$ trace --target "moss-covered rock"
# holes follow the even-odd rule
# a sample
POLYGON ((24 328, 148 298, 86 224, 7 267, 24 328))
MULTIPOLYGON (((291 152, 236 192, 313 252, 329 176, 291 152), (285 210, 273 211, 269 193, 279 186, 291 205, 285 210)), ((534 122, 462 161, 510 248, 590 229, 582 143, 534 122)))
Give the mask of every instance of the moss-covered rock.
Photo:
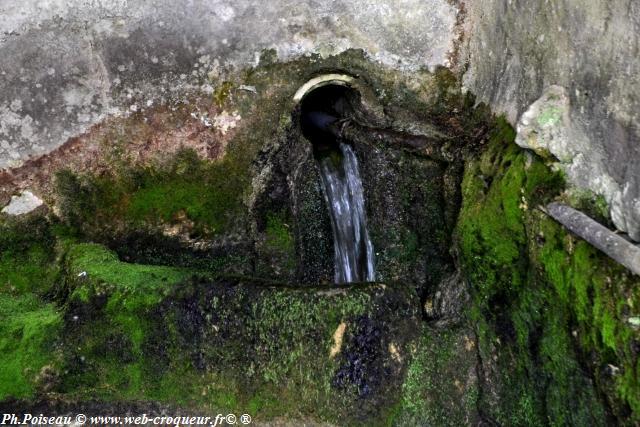
POLYGON ((433 425, 444 426, 477 425, 480 420, 477 406, 479 394, 479 387, 476 369, 477 353, 475 338, 473 331, 464 327, 456 326, 445 330, 426 327, 414 350, 414 356, 409 366, 407 377, 403 385, 401 400, 390 419, 390 425, 399 426, 433 425))
POLYGON ((194 151, 185 149, 163 164, 145 166, 130 166, 126 169, 98 176, 90 175, 79 176, 67 170, 60 171, 57 176, 57 190, 60 213, 67 223, 91 238, 101 238, 100 232, 126 227, 141 228, 156 225, 188 224, 188 231, 191 236, 215 236, 233 230, 241 212, 242 197, 248 183, 247 165, 233 159, 231 154, 219 161, 207 161, 200 159, 194 151))
POLYGON ((445 217, 445 198, 453 196, 446 193, 444 187, 444 166, 430 159, 407 153, 395 147, 388 147, 384 143, 376 145, 356 144, 357 152, 361 159, 359 163, 364 187, 367 221, 376 255, 376 275, 383 280, 395 280, 413 284, 421 298, 437 285, 443 272, 451 262, 448 252, 451 242, 451 231, 448 227, 445 217))
POLYGON ((540 158, 513 145, 514 132, 503 122, 498 122, 489 143, 481 155, 467 161, 462 188, 463 204, 457 228, 457 236, 463 269, 471 284, 472 306, 470 314, 477 330, 482 371, 480 405, 484 416, 504 425, 606 425, 616 418, 618 422, 632 424, 638 420, 638 332, 626 321, 635 311, 640 296, 637 279, 586 243, 571 235, 537 208, 560 193, 563 178, 547 167, 540 158))
POLYGON ((43 295, 51 292, 59 277, 59 264, 56 254, 56 238, 52 230, 49 220, 42 215, 34 213, 22 217, 14 218, 10 217, 0 218, 0 293, 11 293, 15 294, 32 293, 43 295))
MULTIPOLYGON (((48 219, 33 216, 0 225, 0 287, 3 347, 17 347, 1 375, 19 379, 2 396, 29 400, 15 403, 27 407, 38 397, 78 403, 96 398, 103 405, 160 404, 211 412, 247 412, 257 420, 296 419, 351 425, 458 425, 485 422, 503 425, 594 425, 638 423, 639 281, 593 248, 569 234, 537 208, 554 198, 575 199, 592 212, 603 214, 599 201, 562 192, 563 178, 540 158, 513 145, 514 131, 502 120, 492 121, 486 109, 461 93, 459 82, 447 70, 421 71, 411 76, 377 66, 355 50, 328 59, 304 58, 284 65, 264 59, 258 67, 228 75, 216 83, 213 96, 193 104, 238 119, 225 139, 212 139, 212 156, 189 149, 173 150, 170 155, 136 160, 131 150, 155 138, 152 127, 135 114, 122 123, 103 169, 58 172, 55 215, 48 219), (363 177, 368 224, 376 252, 378 276, 394 285, 371 284, 333 285, 333 237, 313 148, 300 132, 293 93, 312 76, 339 70, 355 77, 350 133, 363 177)), ((188 107, 181 106, 169 127, 186 127, 188 107)), ((206 126, 198 131, 213 138, 206 126)))
MULTIPOLYGON (((36 188, 54 202, 63 221, 73 229, 79 238, 106 244, 127 261, 155 264, 177 265, 309 283, 332 282, 332 238, 327 210, 320 189, 318 171, 309 142, 300 134, 297 105, 293 94, 309 79, 323 73, 340 72, 354 76, 353 120, 374 128, 430 136, 450 158, 486 131, 487 112, 482 108, 475 108, 472 97, 461 93, 459 83, 448 70, 421 71, 411 76, 370 61, 362 51, 351 50, 328 58, 312 56, 281 64, 264 59, 256 67, 228 73, 212 81, 213 95, 190 95, 177 105, 159 105, 121 119, 112 119, 85 137, 76 157, 46 165, 37 175, 36 188), (275 215, 284 217, 293 237, 295 256, 290 248, 275 247, 266 222, 275 215), (218 126, 215 117, 233 117, 233 122, 226 131, 218 126), (50 181, 57 170, 56 188, 52 191, 50 181), (83 146, 95 151, 82 154, 83 146), (70 170, 59 168, 68 163, 70 170)), ((366 176, 365 191, 372 233, 380 250, 380 277, 418 283, 421 292, 439 277, 441 265, 449 262, 445 253, 458 205, 459 168, 443 166, 379 138, 374 143, 364 144, 357 153, 366 176)))
POLYGON ((46 303, 31 294, 13 296, 5 293, 0 293, 0 402, 9 399, 30 399, 49 391, 56 385, 58 369, 61 362, 61 355, 57 347, 59 343, 59 333, 62 328, 62 317, 60 311, 54 304, 46 303))
MULTIPOLYGON (((102 401, 159 401, 203 410, 236 411, 243 410, 262 420, 280 416, 333 421, 342 420, 350 424, 379 423, 396 401, 411 355, 409 349, 419 323, 418 303, 406 287, 375 284, 346 287, 298 287, 231 277, 212 278, 180 268, 129 264, 119 261, 113 252, 94 244, 74 244, 65 255, 69 296, 59 337, 63 344, 64 358, 58 371, 60 378, 55 390, 74 400, 98 399, 102 401)), ((15 397, 30 397, 14 391, 15 397)))

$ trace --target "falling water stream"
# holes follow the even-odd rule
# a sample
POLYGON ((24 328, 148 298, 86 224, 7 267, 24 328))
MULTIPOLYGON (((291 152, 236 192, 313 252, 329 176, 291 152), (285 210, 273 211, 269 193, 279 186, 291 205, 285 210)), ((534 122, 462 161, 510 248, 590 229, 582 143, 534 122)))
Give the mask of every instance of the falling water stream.
POLYGON ((323 187, 325 198, 329 207, 334 237, 335 263, 335 283, 342 283, 370 281, 375 280, 373 247, 367 230, 364 206, 363 188, 358 168, 358 162, 351 145, 340 142, 339 147, 342 156, 339 162, 332 156, 326 156, 320 160, 323 187))

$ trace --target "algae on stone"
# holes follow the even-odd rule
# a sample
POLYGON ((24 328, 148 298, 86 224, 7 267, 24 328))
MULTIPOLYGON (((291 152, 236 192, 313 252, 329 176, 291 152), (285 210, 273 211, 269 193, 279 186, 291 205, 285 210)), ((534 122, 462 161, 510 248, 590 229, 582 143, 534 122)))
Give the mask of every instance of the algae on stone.
POLYGON ((56 253, 56 238, 47 219, 37 214, 30 214, 24 217, 0 219, 0 292, 21 293, 33 293, 43 295, 52 291, 59 276, 59 266, 56 253))
POLYGON ((10 398, 17 399, 27 399, 34 398, 38 393, 50 391, 57 380, 56 375, 61 359, 61 355, 58 350, 59 342, 59 333, 62 327, 62 317, 59 309, 53 304, 41 302, 34 294, 15 296, 0 292, 0 401, 10 398))
POLYGON ((624 321, 638 301, 637 280, 622 268, 587 244, 572 236, 536 207, 559 195, 563 178, 546 167, 542 160, 521 150, 513 144, 514 133, 501 123, 481 156, 468 161, 463 182, 463 204, 457 230, 457 236, 463 269, 469 279, 473 304, 470 314, 476 326, 484 375, 480 405, 486 408, 486 415, 505 425, 606 425, 613 416, 623 423, 633 423, 639 416, 636 354, 633 349, 639 337, 624 321))
POLYGON ((396 336, 398 351, 405 353, 417 318, 416 305, 410 293, 400 287, 377 285, 355 286, 349 289, 295 287, 235 277, 206 278, 202 276, 189 278, 187 272, 166 267, 123 265, 110 252, 95 245, 84 244, 70 249, 69 271, 74 283, 66 315, 65 344, 68 351, 60 391, 79 399, 96 396, 105 401, 124 399, 172 402, 213 410, 253 410, 256 417, 301 416, 332 420, 341 416, 374 418, 395 400, 395 391, 400 385, 403 364, 394 361, 388 350, 387 337, 396 336), (334 331, 342 321, 348 325, 344 345, 337 357, 329 357, 334 331), (348 413, 363 392, 367 397, 356 414, 348 413), (361 329, 358 325, 372 325, 377 332, 361 329), (387 366, 395 366, 391 378, 387 366), (355 366, 349 365, 354 358, 360 362, 355 366), (76 271, 87 272, 78 278, 76 271), (360 378, 358 369, 365 369, 360 378))

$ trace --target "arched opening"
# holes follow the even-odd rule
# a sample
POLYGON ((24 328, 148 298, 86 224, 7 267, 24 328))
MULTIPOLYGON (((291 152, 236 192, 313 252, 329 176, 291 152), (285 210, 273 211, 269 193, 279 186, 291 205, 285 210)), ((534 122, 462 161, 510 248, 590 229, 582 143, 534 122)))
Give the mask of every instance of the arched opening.
POLYGON ((374 258, 373 246, 367 230, 363 186, 360 176, 357 156, 349 141, 345 140, 341 134, 341 126, 354 115, 354 106, 360 105, 359 93, 353 88, 339 84, 327 84, 311 90, 302 98, 300 108, 300 123, 302 135, 313 145, 314 153, 319 165, 323 192, 330 214, 334 238, 335 272, 335 283, 375 281, 374 258))
POLYGON ((340 124, 352 116, 354 112, 354 105, 359 105, 359 93, 351 87, 335 84, 329 84, 314 89, 305 95, 300 104, 300 123, 302 135, 314 145, 314 149, 319 152, 336 147, 336 141, 339 135, 340 124))

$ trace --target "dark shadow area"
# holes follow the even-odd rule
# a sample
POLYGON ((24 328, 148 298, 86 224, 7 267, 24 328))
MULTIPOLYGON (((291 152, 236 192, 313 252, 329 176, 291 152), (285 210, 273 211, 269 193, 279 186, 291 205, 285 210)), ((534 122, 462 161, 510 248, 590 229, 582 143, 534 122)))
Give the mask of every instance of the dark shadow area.
POLYGON ((357 91, 351 88, 334 84, 321 87, 312 91, 302 100, 300 108, 300 125, 303 136, 313 144, 316 155, 321 154, 326 151, 337 148, 337 138, 341 123, 353 115, 354 111, 354 105, 360 104, 360 97, 357 91))

